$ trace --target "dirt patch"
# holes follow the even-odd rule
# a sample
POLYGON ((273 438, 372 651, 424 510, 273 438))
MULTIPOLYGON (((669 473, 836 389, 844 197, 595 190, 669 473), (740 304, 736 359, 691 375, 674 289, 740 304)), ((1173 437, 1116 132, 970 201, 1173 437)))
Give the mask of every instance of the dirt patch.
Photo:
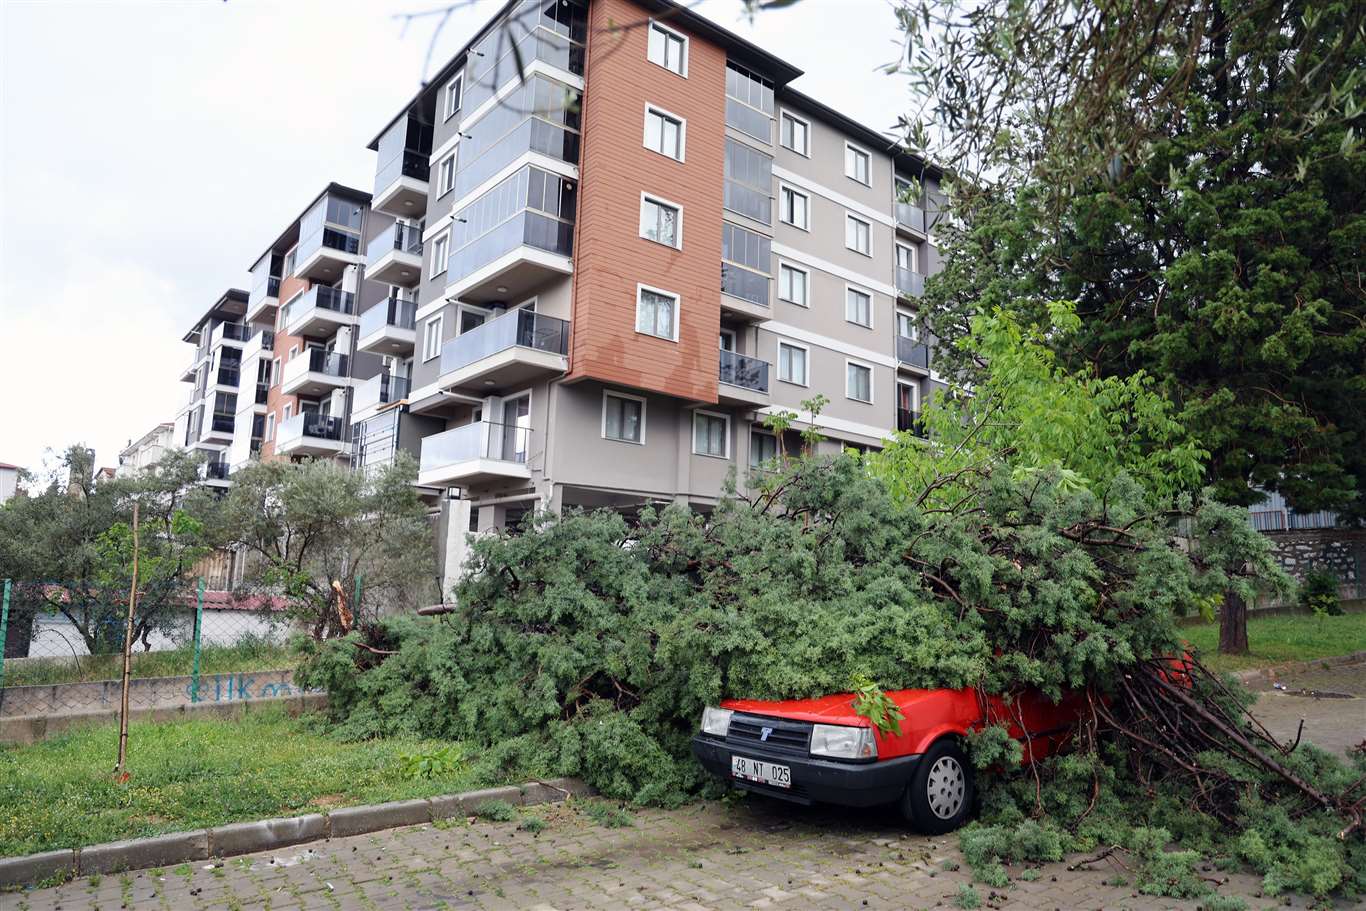
POLYGON ((345 794, 324 794, 309 800, 308 805, 318 808, 326 809, 340 806, 346 802, 345 794))

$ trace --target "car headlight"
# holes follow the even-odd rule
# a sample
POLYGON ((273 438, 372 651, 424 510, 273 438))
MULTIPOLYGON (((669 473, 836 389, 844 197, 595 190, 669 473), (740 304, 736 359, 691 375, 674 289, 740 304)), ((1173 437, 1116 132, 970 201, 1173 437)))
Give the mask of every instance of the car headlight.
POLYGON ((707 706, 704 710, 702 718, 701 727, 703 733, 715 736, 723 737, 727 735, 733 711, 725 709, 707 706))
POLYGON ((876 742, 871 728, 815 724, 812 730, 810 754, 845 759, 863 759, 876 758, 877 754, 876 742))

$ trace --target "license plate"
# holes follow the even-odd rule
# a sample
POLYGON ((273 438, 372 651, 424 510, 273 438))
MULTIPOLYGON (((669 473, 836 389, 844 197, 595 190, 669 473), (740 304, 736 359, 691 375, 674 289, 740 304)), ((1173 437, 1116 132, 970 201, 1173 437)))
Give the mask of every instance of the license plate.
POLYGON ((732 756, 732 775, 737 778, 784 788, 791 788, 791 776, 790 767, 769 762, 740 756, 732 756))

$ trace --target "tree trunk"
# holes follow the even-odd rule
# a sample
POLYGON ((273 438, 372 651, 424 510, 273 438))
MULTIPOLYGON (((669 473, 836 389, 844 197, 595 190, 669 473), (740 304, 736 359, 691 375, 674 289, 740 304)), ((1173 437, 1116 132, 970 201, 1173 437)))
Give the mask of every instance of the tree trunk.
POLYGON ((1219 645, 1218 650, 1221 654, 1244 655, 1249 653, 1247 630, 1247 604, 1236 594, 1228 591, 1221 613, 1219 645))

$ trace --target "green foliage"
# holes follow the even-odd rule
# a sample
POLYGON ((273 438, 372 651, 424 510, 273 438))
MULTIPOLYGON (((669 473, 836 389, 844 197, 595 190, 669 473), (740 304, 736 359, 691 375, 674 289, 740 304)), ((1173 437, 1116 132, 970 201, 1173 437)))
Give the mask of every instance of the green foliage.
POLYGON ((850 691, 854 694, 853 706, 855 713, 868 719, 880 733, 901 736, 901 722, 904 718, 904 714, 898 705, 880 689, 873 680, 862 674, 856 674, 851 682, 850 691))
POLYGON ((531 815, 528 815, 523 817, 518 826, 518 830, 528 832, 534 835, 538 834, 547 827, 547 823, 543 817, 531 815))
POLYGON ((430 751, 398 754, 404 777, 409 779, 444 777, 460 769, 464 763, 463 749, 457 744, 449 744, 430 751))
POLYGON ((517 811, 509 802, 501 800, 490 800, 482 803, 475 808, 474 815, 487 821, 498 822, 508 822, 517 818, 517 811))
POLYGON ((961 909, 975 909, 981 906, 981 896, 971 884, 960 884, 954 898, 954 902, 955 906, 961 909))
POLYGON ((606 828, 618 828, 634 826, 634 822, 630 813, 623 806, 600 800, 588 800, 576 805, 597 824, 606 828))
POLYGON ((1058 861, 1062 859, 1064 851, 1062 836, 1055 830, 1029 818, 1013 826, 972 824, 963 830, 960 837, 960 847, 975 875, 984 882, 998 888, 1004 887, 1009 880, 1004 868, 1005 863, 1058 861))
POLYGON ((1171 833, 1162 828, 1139 827, 1131 830, 1126 845, 1138 862, 1135 872, 1137 890, 1145 894, 1182 898, 1197 897, 1209 892, 1209 886, 1199 878, 1195 868, 1202 857, 1194 850, 1168 851, 1166 847, 1172 839, 1171 833))
POLYGON ((1248 906, 1245 900, 1237 896, 1212 895, 1205 898, 1202 903, 1203 911, 1248 911, 1248 906))
POLYGON ((1321 568, 1316 568, 1307 572, 1300 586, 1300 604, 1318 616, 1339 616, 1344 613, 1339 600, 1339 582, 1335 573, 1321 568))
POLYGON ((1010 736, 1008 729, 1002 724, 992 724, 968 733, 965 742, 970 761, 979 771, 994 768, 1010 769, 1019 766, 1023 756, 1023 746, 1019 741, 1010 736))

